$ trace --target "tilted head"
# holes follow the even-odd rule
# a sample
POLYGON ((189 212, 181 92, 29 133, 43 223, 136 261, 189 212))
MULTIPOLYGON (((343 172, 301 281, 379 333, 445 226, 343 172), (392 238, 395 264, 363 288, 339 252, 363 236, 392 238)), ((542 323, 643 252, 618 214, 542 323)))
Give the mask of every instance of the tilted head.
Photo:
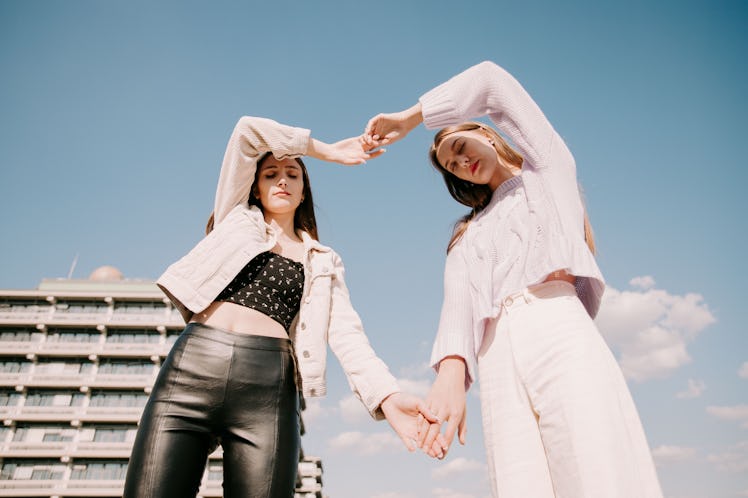
MULTIPOLYGON (((299 158, 276 159, 272 153, 268 152, 258 160, 254 178, 248 201, 249 206, 257 206, 265 216, 282 215, 293 213, 294 228, 297 232, 306 231, 313 239, 318 240, 318 234, 312 193, 308 173, 303 161, 299 158)), ((211 216, 206 227, 206 234, 213 230, 213 214, 211 216)))
POLYGON ((508 145, 504 139, 492 128, 477 122, 467 122, 440 130, 435 136, 429 154, 433 166, 442 174, 450 194, 459 202, 472 208, 483 208, 490 198, 492 192, 502 182, 518 172, 522 164, 522 157, 508 145))
POLYGON ((475 122, 467 122, 461 124, 444 128, 437 132, 429 152, 431 163, 442 175, 450 195, 458 202, 471 208, 471 212, 457 222, 449 248, 458 240, 466 228, 469 221, 489 203, 493 192, 502 182, 520 171, 523 159, 517 152, 513 150, 495 130, 481 123, 475 122))

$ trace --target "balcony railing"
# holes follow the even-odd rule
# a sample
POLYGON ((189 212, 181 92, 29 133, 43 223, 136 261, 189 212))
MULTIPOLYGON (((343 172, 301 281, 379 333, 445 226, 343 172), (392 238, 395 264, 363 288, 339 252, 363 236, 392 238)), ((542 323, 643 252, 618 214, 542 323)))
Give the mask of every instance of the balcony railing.
POLYGON ((20 420, 32 422, 61 421, 69 421, 78 420, 82 422, 110 422, 137 423, 143 410, 143 406, 95 406, 83 407, 77 406, 73 407, 69 406, 5 406, 0 408, 0 419, 7 420, 20 420))
POLYGON ((165 357, 171 348, 171 344, 163 344, 152 342, 115 343, 83 342, 42 342, 1 341, 0 349, 4 355, 26 355, 31 353, 52 356, 84 356, 95 355, 106 357, 141 358, 155 356, 165 357))
POLYGON ((32 387, 58 387, 77 388, 81 386, 87 386, 97 388, 137 388, 142 389, 152 386, 158 369, 154 368, 153 372, 142 374, 112 373, 84 374, 20 373, 0 373, 0 386, 5 387, 23 386, 32 387))
MULTIPOLYGON (((77 497, 121 497, 124 485, 124 480, 98 480, 94 479, 78 480, 43 480, 39 479, 17 480, 0 480, 0 497, 9 498, 20 498, 44 496, 69 496, 73 495, 77 497)), ((223 497, 222 481, 218 480, 210 480, 203 478, 198 497, 209 498, 223 497)))

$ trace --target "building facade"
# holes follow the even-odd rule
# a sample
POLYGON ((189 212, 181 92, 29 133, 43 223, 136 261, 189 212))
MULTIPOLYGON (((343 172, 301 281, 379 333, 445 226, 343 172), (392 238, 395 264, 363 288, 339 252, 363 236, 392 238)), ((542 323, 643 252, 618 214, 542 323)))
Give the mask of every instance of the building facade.
MULTIPOLYGON (((113 267, 101 267, 86 280, 46 279, 34 290, 0 290, 0 420, 0 497, 69 498, 121 496, 129 457, 141 413, 161 364, 184 325, 178 312, 153 282, 142 280, 127 280, 113 267)), ((317 457, 301 457, 296 498, 322 498, 322 464, 317 457)), ((209 458, 198 497, 222 497, 222 455, 219 447, 209 458)))

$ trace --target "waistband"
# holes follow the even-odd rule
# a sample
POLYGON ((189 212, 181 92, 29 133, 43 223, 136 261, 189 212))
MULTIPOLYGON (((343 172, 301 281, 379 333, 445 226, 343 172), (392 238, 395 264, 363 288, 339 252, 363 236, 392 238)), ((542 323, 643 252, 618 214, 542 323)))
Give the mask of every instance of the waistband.
POLYGON ((552 298, 562 296, 577 296, 575 286, 568 282, 563 280, 551 280, 532 286, 523 289, 507 296, 502 299, 501 306, 503 310, 507 310, 511 308, 531 303, 538 300, 552 298))
POLYGON ((293 342, 288 338, 281 338, 258 335, 239 333, 199 323, 189 322, 182 333, 200 337, 209 340, 236 347, 252 349, 261 349, 265 350, 294 352, 293 342))

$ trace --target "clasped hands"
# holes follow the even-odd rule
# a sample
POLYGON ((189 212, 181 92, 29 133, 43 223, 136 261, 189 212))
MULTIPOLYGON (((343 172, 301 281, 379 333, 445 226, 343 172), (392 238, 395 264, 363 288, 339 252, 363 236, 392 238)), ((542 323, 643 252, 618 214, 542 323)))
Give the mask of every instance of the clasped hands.
POLYGON ((465 374, 465 364, 461 357, 447 357, 440 362, 439 372, 426 401, 403 393, 395 393, 389 396, 382 402, 381 407, 389 423, 411 452, 418 447, 430 456, 441 459, 445 457, 456 433, 461 444, 465 444, 466 427, 465 420, 466 411, 465 374), (447 426, 444 433, 440 432, 443 426, 447 426))

